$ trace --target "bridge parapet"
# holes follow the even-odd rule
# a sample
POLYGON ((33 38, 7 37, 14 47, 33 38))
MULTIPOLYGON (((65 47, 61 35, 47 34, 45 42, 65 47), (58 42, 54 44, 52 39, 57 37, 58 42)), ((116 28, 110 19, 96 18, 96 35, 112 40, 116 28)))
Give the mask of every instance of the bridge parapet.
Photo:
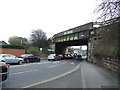
POLYGON ((93 29, 93 22, 92 22, 85 24, 71 29, 64 31, 54 35, 53 38, 54 43, 61 42, 69 41, 83 39, 84 38, 88 38, 90 33, 90 30, 93 29))

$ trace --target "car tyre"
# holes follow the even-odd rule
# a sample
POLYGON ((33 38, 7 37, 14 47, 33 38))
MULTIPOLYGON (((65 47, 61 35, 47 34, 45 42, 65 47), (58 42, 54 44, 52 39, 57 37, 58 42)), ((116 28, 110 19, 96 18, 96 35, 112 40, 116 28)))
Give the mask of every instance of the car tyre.
POLYGON ((36 62, 40 62, 40 58, 39 60, 36 62))
POLYGON ((26 61, 26 63, 29 63, 30 62, 28 58, 26 61))
POLYGON ((47 60, 50 61, 50 59, 47 60))
POLYGON ((20 65, 24 62, 21 61, 19 61, 18 64, 20 65))

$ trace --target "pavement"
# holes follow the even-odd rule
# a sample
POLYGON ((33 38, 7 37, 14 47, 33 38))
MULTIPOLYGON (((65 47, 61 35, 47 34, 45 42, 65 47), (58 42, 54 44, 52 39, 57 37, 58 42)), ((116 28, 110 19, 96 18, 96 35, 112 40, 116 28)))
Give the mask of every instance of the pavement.
POLYGON ((83 61, 81 65, 82 79, 83 83, 82 81, 83 85, 83 88, 117 88, 118 86, 118 78, 116 74, 114 73, 113 73, 105 68, 99 66, 94 64, 89 63, 85 61, 83 61))
POLYGON ((114 90, 118 89, 118 78, 116 74, 104 68, 94 64, 89 63, 86 61, 82 61, 79 68, 76 69, 78 70, 73 71, 75 72, 69 73, 70 74, 64 76, 48 82, 37 85, 30 87, 31 88, 86 88, 84 89, 91 88, 101 88, 103 90, 103 88, 113 88, 114 90))

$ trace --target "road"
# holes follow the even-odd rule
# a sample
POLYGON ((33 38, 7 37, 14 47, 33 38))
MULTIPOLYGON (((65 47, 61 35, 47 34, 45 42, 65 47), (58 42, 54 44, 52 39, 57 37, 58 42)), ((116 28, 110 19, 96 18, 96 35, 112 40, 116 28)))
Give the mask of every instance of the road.
POLYGON ((78 65, 80 64, 80 61, 78 60, 69 60, 53 61, 41 60, 41 62, 34 63, 30 63, 21 65, 14 65, 10 66, 10 72, 8 82, 7 88, 21 88, 28 87, 32 85, 34 85, 41 82, 48 80, 50 80, 50 79, 61 75, 72 70, 78 65))

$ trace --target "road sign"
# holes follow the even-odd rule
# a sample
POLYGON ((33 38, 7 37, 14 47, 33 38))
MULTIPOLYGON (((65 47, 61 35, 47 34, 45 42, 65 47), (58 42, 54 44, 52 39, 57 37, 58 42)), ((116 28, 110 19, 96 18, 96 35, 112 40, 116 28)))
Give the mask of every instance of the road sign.
POLYGON ((48 51, 56 51, 53 49, 48 49, 48 51))

